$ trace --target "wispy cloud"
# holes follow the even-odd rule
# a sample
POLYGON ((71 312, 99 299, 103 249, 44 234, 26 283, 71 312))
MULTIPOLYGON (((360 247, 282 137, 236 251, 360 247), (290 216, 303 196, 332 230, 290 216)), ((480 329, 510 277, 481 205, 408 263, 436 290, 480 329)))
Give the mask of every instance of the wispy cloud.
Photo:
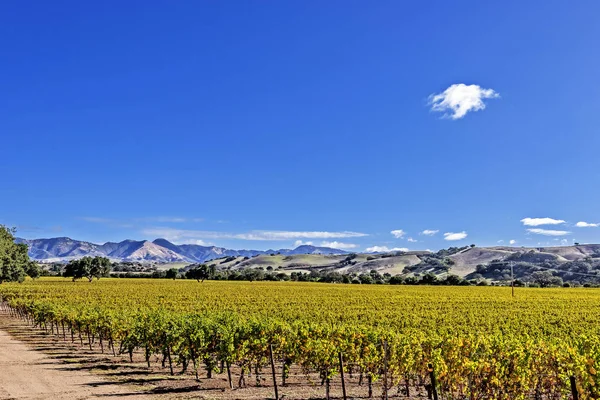
POLYGON ((401 229, 397 229, 399 230, 392 230, 390 233, 396 238, 403 238, 401 237, 405 236, 406 232, 401 229))
POLYGON ((513 245, 517 243, 517 241, 513 239, 514 240, 510 240, 509 243, 511 245, 513 245))
POLYGON ((462 84, 454 84, 449 87, 442 93, 430 95, 428 103, 431 107, 431 111, 444 113, 444 117, 450 118, 454 120, 462 118, 469 112, 483 110, 486 106, 483 99, 498 98, 499 94, 492 89, 485 89, 477 85, 466 85, 462 84))
POLYGON ((504 240, 498 240, 497 243, 499 244, 503 244, 504 242, 504 240))
POLYGON ((87 222, 104 224, 108 224, 114 222, 114 220, 106 218, 96 217, 81 217, 80 219, 87 222))
POLYGON ((335 232, 321 231, 277 231, 257 230, 241 233, 222 232, 214 231, 190 230, 178 229, 166 227, 158 227, 154 228, 143 229, 142 233, 147 236, 163 237, 169 240, 182 241, 201 239, 227 239, 257 241, 278 241, 300 239, 327 239, 354 238, 368 236, 367 234, 363 233, 348 231, 335 232))
POLYGON ((581 221, 576 223, 576 227, 584 228, 587 227, 599 227, 600 225, 599 223, 590 223, 581 221))
POLYGON ((556 225, 563 224, 567 221, 562 220, 545 217, 546 218, 524 218, 520 221, 522 222, 524 226, 531 226, 552 225, 556 225))
POLYGON ((86 217, 82 217, 78 219, 92 223, 106 225, 111 227, 124 229, 133 228, 134 224, 131 222, 126 221, 122 221, 115 219, 99 217, 86 217))
POLYGON ((305 242, 301 240, 297 240, 294 242, 294 246, 295 248, 303 245, 313 245, 313 243, 314 242, 310 241, 305 242))
POLYGON ((81 217, 80 219, 88 222, 109 225, 124 225, 131 226, 138 223, 183 223, 194 222, 196 223, 205 221, 203 218, 189 218, 170 216, 139 217, 135 218, 123 219, 124 220, 119 219, 99 217, 88 217, 81 217))
POLYGON ((427 236, 432 236, 436 235, 439 231, 440 230, 432 230, 426 229, 419 234, 427 236))
POLYGON ((325 241, 321 242, 320 246, 325 247, 329 247, 331 248, 344 250, 349 249, 353 249, 358 247, 358 245, 356 244, 339 242, 337 241, 325 241))
POLYGON ((461 232, 450 232, 444 233, 444 239, 448 241, 456 241, 464 239, 468 236, 467 232, 463 231, 461 232))
POLYGON ((530 228, 532 229, 527 229, 527 232, 540 235, 551 236, 563 236, 568 235, 572 232, 561 230, 550 230, 539 228, 530 228))
POLYGON ((408 242, 415 243, 419 241, 411 237, 408 237, 407 240, 408 242))
POLYGON ((386 246, 373 246, 365 249, 365 252, 370 253, 386 252, 395 251, 401 251, 405 252, 410 250, 407 248, 389 248, 386 246))

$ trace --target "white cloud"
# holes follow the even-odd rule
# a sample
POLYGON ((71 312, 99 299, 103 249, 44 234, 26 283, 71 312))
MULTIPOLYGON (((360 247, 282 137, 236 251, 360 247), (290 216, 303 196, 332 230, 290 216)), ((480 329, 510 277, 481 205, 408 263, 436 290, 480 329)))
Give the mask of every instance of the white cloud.
POLYGON ((409 237, 408 239, 407 237, 407 241, 413 243, 419 242, 417 240, 412 238, 413 237, 409 237))
POLYGON ((454 84, 449 87, 442 93, 430 95, 428 104, 431 106, 431 110, 437 112, 443 112, 444 116, 456 120, 464 117, 468 112, 473 111, 483 110, 486 106, 482 99, 498 98, 499 94, 492 89, 485 89, 477 85, 466 85, 462 84, 454 84))
POLYGON ((396 238, 401 238, 407 233, 400 229, 398 230, 392 230, 390 233, 396 238))
POLYGON ((517 243, 517 241, 515 240, 510 240, 509 243, 511 245, 513 245, 517 243))
POLYGON ((368 236, 367 234, 363 233, 347 231, 336 232, 320 231, 271 231, 255 230, 243 233, 236 233, 212 231, 187 230, 164 227, 142 229, 141 233, 147 236, 161 237, 169 240, 186 241, 201 239, 228 239, 258 241, 280 241, 298 239, 327 239, 352 238, 368 236))
POLYGON ((568 245, 568 240, 566 239, 562 239, 561 242, 562 245, 568 245))
POLYGON ((195 243, 196 245, 205 246, 211 246, 214 244, 198 239, 200 240, 196 240, 195 243))
POLYGON ((578 227, 584 228, 585 227, 599 227, 600 225, 599 223, 591 223, 580 221, 581 222, 577 222, 576 225, 578 227))
POLYGON ((499 244, 503 244, 504 242, 504 240, 498 240, 497 243, 499 244))
POLYGON ((444 239, 448 241, 455 241, 464 239, 469 235, 464 231, 460 232, 456 232, 458 233, 452 232, 450 232, 444 233, 444 239))
POLYGON ((313 245, 313 242, 311 241, 304 242, 301 240, 297 240, 294 242, 294 246, 295 248, 303 245, 313 245))
POLYGON ((544 218, 525 218, 520 221, 526 226, 530 226, 551 225, 556 225, 565 223, 566 221, 546 217, 544 218))
POLYGON ((439 230, 429 230, 427 229, 423 231, 419 234, 429 236, 433 236, 439 232, 439 230))
POLYGON ((321 242, 320 246, 324 247, 328 247, 336 249, 343 249, 341 250, 357 248, 359 246, 358 245, 350 243, 346 243, 335 241, 330 242, 328 241, 324 241, 322 242, 321 242))
POLYGON ((383 252, 398 251, 406 252, 410 250, 407 248, 389 248, 386 246, 373 246, 368 248, 366 248, 364 252, 371 253, 383 252))
POLYGON ((548 236, 563 236, 568 235, 572 232, 560 230, 550 230, 538 228, 534 228, 532 229, 527 229, 527 232, 535 234, 543 235, 548 236))

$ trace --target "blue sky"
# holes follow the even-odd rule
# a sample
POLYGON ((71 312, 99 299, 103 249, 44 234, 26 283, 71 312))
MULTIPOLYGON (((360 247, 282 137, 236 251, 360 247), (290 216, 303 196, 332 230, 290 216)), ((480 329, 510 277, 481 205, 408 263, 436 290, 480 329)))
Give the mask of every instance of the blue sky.
POLYGON ((459 1, 455 2, 340 1, 228 2, 9 2, 0 4, 0 144, 0 223, 18 227, 20 237, 66 236, 97 242, 163 237, 179 242, 208 243, 234 248, 290 248, 301 241, 353 249, 384 248, 432 249, 470 244, 547 245, 578 242, 600 242, 600 226, 577 227, 577 222, 600 223, 597 201, 599 196, 600 56, 598 50, 600 3, 593 1, 506 2, 459 1))

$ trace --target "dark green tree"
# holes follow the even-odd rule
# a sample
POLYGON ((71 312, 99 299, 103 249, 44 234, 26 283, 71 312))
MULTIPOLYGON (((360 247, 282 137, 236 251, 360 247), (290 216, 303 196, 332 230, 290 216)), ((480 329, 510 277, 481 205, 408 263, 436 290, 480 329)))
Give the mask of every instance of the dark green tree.
POLYGON ((168 279, 172 279, 174 280, 177 278, 178 274, 178 270, 176 268, 172 268, 166 271, 166 276, 164 276, 168 279))
POLYGON ((10 228, 0 225, 0 284, 5 281, 10 282, 22 282, 30 269, 33 263, 29 258, 27 245, 15 243, 15 228, 10 228))
POLYGON ((185 275, 186 279, 195 279, 199 282, 203 282, 207 279, 211 279, 215 275, 216 269, 214 264, 208 265, 202 264, 198 266, 187 271, 185 275))
POLYGON ((89 282, 92 282, 94 278, 98 279, 109 276, 111 268, 111 263, 108 258, 96 256, 94 258, 88 256, 75 260, 71 260, 67 265, 62 275, 66 277, 72 277, 73 282, 78 279, 87 278, 89 282))

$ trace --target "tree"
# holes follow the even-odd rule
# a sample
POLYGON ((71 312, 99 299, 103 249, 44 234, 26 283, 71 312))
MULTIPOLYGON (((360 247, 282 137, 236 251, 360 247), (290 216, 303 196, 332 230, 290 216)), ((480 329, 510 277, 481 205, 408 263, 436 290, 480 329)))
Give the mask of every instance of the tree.
POLYGON ((27 275, 33 279, 36 279, 40 277, 42 273, 42 270, 38 264, 34 262, 30 262, 25 271, 27 275))
POLYGON ((98 280, 102 277, 106 277, 110 276, 111 267, 111 263, 109 259, 105 257, 100 257, 96 256, 91 261, 91 265, 90 274, 87 276, 91 283, 94 277, 98 280))
POLYGON ((440 282, 439 281, 436 275, 432 273, 427 273, 421 278, 420 282, 421 284, 430 285, 436 284, 440 282))
POLYGON ((551 272, 547 271, 537 271, 530 274, 530 278, 533 282, 541 287, 558 286, 562 286, 563 282, 560 277, 553 276, 551 272))
POLYGON ((210 265, 202 264, 198 266, 187 271, 185 275, 186 279, 195 279, 199 282, 204 282, 204 280, 209 279, 213 277, 216 271, 214 263, 210 265))
POLYGON ((10 282, 22 282, 33 264, 29 258, 27 245, 15 243, 15 239, 14 234, 16 230, 14 228, 10 228, 0 225, 0 284, 5 281, 10 282))
POLYGON ((65 268, 63 276, 68 277, 72 277, 73 282, 78 279, 87 278, 90 283, 95 278, 99 280, 102 277, 110 276, 111 264, 108 258, 96 256, 94 258, 87 256, 79 259, 70 261, 65 268))
POLYGON ((171 268, 166 272, 166 276, 164 276, 168 279, 172 279, 174 280, 177 278, 178 274, 178 270, 175 268, 171 268))

